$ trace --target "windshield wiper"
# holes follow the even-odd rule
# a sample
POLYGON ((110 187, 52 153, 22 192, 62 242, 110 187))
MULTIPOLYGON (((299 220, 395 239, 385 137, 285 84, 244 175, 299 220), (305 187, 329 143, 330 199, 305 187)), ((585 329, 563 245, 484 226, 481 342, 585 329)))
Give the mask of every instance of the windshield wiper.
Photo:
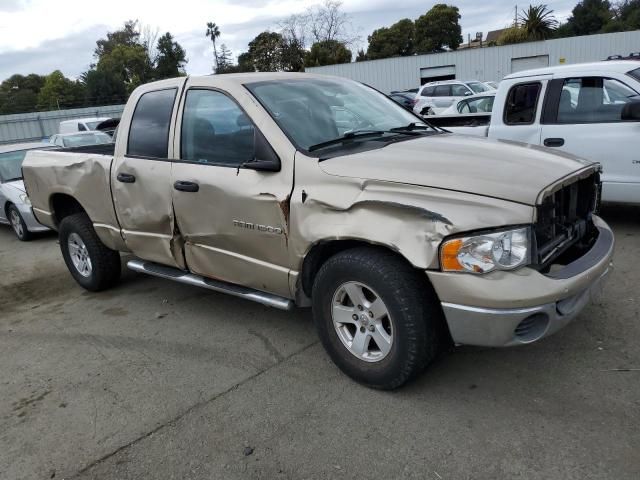
POLYGON ((412 122, 406 126, 400 127, 396 127, 389 130, 396 132, 409 132, 417 130, 431 130, 449 133, 449 131, 431 124, 426 121, 422 125, 416 122, 412 122))
POLYGON ((23 177, 17 177, 13 178, 5 179, 3 183, 7 183, 15 181, 18 181, 23 179, 23 177))
POLYGON ((357 130, 349 131, 340 137, 310 146, 307 150, 310 152, 334 145, 338 144, 351 139, 371 137, 379 137, 385 134, 391 134, 416 135, 417 133, 405 129, 401 130, 389 129, 391 130, 367 130, 363 129, 361 130, 357 130))

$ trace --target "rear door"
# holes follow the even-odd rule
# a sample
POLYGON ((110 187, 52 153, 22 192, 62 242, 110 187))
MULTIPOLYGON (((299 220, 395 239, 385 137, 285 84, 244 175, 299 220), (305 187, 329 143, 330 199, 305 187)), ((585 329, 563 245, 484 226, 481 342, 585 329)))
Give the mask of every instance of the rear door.
POLYGON ((447 84, 445 85, 437 85, 434 90, 433 97, 433 103, 436 108, 441 109, 445 109, 451 106, 452 103, 454 103, 455 99, 452 95, 451 90, 451 85, 447 84))
POLYGON ((640 121, 623 121, 621 117, 623 107, 638 94, 624 76, 583 75, 570 78, 556 78, 551 82, 545 107, 542 129, 542 143, 547 146, 574 154, 587 159, 600 162, 603 167, 603 201, 640 203, 640 121))
POLYGON ((140 258, 184 269, 182 246, 176 231, 172 200, 171 169, 172 146, 169 140, 173 134, 173 119, 176 114, 174 107, 182 86, 171 80, 165 88, 156 84, 129 100, 136 103, 133 113, 127 112, 120 126, 126 126, 118 134, 125 141, 117 141, 111 180, 114 203, 122 234, 128 248, 140 258))
POLYGON ((495 98, 494 105, 502 105, 501 109, 493 108, 489 133, 489 137, 499 139, 510 140, 539 145, 541 132, 540 121, 544 96, 547 84, 551 77, 550 75, 544 75, 533 77, 519 78, 511 80, 504 80, 495 98))
POLYGON ((267 151, 279 159, 247 113, 229 93, 218 89, 195 86, 186 91, 180 113, 181 122, 176 137, 176 149, 179 159, 174 164, 172 175, 174 205, 178 229, 184 239, 186 263, 190 271, 205 276, 289 297, 288 237, 289 233, 289 198, 293 184, 293 162, 282 160, 279 171, 258 171, 244 167, 245 163, 254 160, 259 150, 267 151))

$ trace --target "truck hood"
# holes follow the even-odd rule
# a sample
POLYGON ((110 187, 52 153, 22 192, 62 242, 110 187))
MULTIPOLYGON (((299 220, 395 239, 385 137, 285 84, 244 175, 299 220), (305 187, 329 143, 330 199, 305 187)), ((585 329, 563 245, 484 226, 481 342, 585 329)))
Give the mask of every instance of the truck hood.
POLYGON ((457 191, 502 199, 534 206, 541 191, 561 179, 594 163, 582 160, 567 154, 550 152, 540 147, 520 143, 458 135, 443 134, 422 137, 390 144, 383 148, 327 159, 319 164, 325 173, 332 175, 402 183, 457 191))

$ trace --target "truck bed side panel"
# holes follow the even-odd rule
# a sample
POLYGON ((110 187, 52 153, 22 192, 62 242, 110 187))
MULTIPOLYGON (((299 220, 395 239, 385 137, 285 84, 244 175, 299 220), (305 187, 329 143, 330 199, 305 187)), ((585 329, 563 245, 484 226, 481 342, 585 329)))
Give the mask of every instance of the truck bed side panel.
POLYGON ((123 244, 113 205, 110 187, 110 173, 112 156, 94 154, 58 151, 34 151, 28 153, 23 164, 24 181, 36 216, 39 222, 52 228, 57 228, 57 220, 53 211, 52 202, 54 194, 63 194, 74 198, 84 209, 92 220, 96 231, 103 243, 113 249, 126 250, 123 244))

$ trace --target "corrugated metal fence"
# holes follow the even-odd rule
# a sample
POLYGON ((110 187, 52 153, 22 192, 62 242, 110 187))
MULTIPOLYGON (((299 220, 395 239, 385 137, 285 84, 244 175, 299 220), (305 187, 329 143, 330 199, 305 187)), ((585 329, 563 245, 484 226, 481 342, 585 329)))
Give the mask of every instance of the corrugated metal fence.
POLYGON ((481 81, 500 80, 514 70, 513 60, 545 56, 549 66, 605 60, 608 56, 618 54, 624 55, 640 51, 640 29, 636 31, 576 37, 487 48, 459 50, 455 52, 450 52, 383 59, 353 63, 307 68, 306 72, 340 76, 366 83, 384 92, 418 87, 421 81, 423 71, 447 67, 454 73, 456 78, 462 80, 476 79, 481 81))
POLYGON ((96 117, 103 117, 120 118, 124 109, 124 105, 114 105, 110 106, 90 107, 85 108, 16 114, 0 116, 0 144, 15 143, 26 141, 35 141, 47 138, 53 134, 58 133, 59 125, 61 121, 77 118, 96 117))

